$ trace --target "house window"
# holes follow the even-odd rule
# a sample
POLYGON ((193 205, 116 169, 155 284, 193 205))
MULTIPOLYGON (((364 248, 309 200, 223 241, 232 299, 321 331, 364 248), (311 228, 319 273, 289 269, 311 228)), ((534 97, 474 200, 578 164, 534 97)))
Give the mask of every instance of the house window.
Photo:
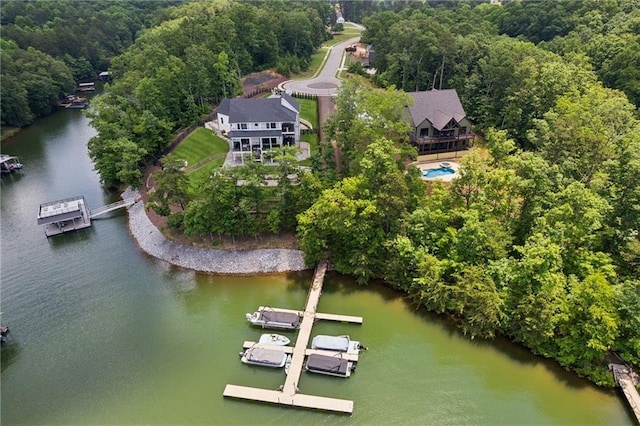
POLYGON ((234 140, 233 143, 233 150, 236 151, 240 151, 240 142, 236 140, 234 140))
POLYGON ((250 143, 250 139, 248 138, 242 138, 241 140, 242 150, 244 151, 248 151, 249 149, 250 143))
POLYGON ((272 129, 276 129, 276 123, 274 122, 270 123, 269 122, 268 128, 272 129))
POLYGON ((421 128, 420 131, 420 137, 428 137, 429 135, 429 129, 427 128, 421 128))
POLYGON ((245 123, 241 123, 239 124, 238 125, 238 129, 245 130, 247 129, 247 124, 245 123))
POLYGON ((466 135, 467 133, 467 127, 461 127, 459 131, 459 134, 462 135, 466 135))

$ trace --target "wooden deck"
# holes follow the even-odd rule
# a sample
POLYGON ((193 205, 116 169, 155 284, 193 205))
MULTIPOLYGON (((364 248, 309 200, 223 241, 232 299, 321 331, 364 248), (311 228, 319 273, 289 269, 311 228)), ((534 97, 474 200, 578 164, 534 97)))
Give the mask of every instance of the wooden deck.
POLYGON ((297 313, 302 315, 298 336, 294 347, 288 346, 281 346, 245 341, 242 347, 247 348, 255 346, 282 350, 292 355, 290 368, 284 384, 279 390, 272 390, 227 384, 224 390, 223 396, 298 407, 311 408, 352 414, 354 405, 353 401, 304 394, 300 393, 298 386, 303 367, 305 356, 315 353, 332 356, 338 356, 353 361, 358 361, 358 354, 336 354, 335 352, 307 349, 313 325, 316 319, 322 319, 347 322, 362 323, 362 317, 316 313, 328 262, 324 261, 318 265, 309 292, 304 312, 278 308, 268 308, 276 311, 297 313))
POLYGON ((361 324, 363 323, 363 317, 334 314, 324 313, 316 313, 315 318, 319 320, 326 320, 330 321, 343 322, 361 324))

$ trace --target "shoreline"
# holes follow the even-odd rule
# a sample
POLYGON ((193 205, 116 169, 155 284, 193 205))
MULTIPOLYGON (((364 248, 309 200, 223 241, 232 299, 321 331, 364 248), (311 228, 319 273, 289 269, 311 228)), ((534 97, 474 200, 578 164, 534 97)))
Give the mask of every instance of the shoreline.
POLYGON ((140 248, 149 255, 173 265, 201 272, 218 275, 248 275, 278 273, 307 270, 311 269, 304 263, 304 254, 301 250, 283 249, 229 250, 199 248, 176 243, 167 239, 151 221, 146 214, 145 205, 138 191, 128 188, 121 195, 123 199, 134 198, 140 200, 127 208, 129 217, 128 222, 129 230, 140 248))

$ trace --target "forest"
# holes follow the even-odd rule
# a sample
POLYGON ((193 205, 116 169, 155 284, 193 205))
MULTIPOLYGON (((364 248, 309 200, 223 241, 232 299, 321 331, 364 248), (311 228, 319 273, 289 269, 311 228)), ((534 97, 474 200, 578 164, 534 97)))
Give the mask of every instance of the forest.
MULTIPOLYGON (((613 352, 634 366, 640 366, 640 127, 637 105, 640 99, 640 2, 636 0, 503 1, 501 6, 479 1, 346 1, 340 3, 345 18, 365 25, 362 42, 375 46, 374 77, 347 77, 335 101, 337 108, 324 127, 340 154, 338 165, 331 144, 320 144, 309 174, 300 170, 290 149, 277 152, 279 166, 267 168, 254 164, 220 171, 195 182, 161 154, 178 130, 198 123, 221 99, 239 94, 241 76, 256 70, 274 69, 286 75, 306 69, 313 53, 329 36, 332 2, 250 2, 219 1, 150 6, 141 13, 134 39, 123 39, 108 66, 115 79, 93 103, 90 117, 99 134, 89 142, 89 152, 105 186, 139 185, 144 165, 163 160, 164 171, 159 175, 155 203, 173 228, 192 236, 250 236, 258 239, 262 233, 295 233, 309 265, 328 256, 337 272, 354 276, 361 285, 380 279, 409 296, 418 307, 450 316, 470 338, 507 337, 601 385, 613 385, 606 361, 613 352), (480 140, 461 161, 461 176, 449 185, 425 185, 417 168, 410 165, 417 152, 410 146, 404 110, 411 100, 406 91, 455 88, 480 140), (280 183, 276 188, 266 186, 267 175, 280 183)), ((33 75, 61 91, 77 76, 57 51, 40 50, 17 36, 22 33, 15 27, 10 38, 3 30, 3 54, 45 62, 50 76, 33 75)), ((18 27, 29 25, 33 34, 53 29, 51 17, 27 10, 1 18, 18 27)), ((29 109, 32 96, 9 79, 26 102, 10 102, 12 114, 29 109)), ((104 66, 88 54, 84 57, 94 68, 104 66)), ((3 65, 3 117, 5 121, 5 82, 3 65)), ((134 8, 147 2, 121 2, 134 8)))

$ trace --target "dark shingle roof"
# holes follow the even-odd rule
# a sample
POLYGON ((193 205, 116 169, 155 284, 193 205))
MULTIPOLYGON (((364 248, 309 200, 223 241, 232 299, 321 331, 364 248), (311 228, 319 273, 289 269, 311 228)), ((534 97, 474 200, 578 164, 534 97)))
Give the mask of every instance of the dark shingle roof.
POLYGON ((408 93, 414 98, 414 104, 408 107, 414 127, 418 125, 427 119, 431 122, 434 128, 440 130, 446 126, 452 118, 459 123, 466 115, 457 93, 455 89, 448 89, 444 90, 434 90, 408 93))
MULTIPOLYGON (((230 123, 272 122, 291 122, 296 120, 296 113, 283 105, 280 97, 273 97, 271 98, 247 99, 242 98, 224 99, 217 109, 217 112, 229 116, 230 123)), ((284 94, 284 99, 291 103, 295 108, 299 110, 299 105, 291 96, 284 94)))

